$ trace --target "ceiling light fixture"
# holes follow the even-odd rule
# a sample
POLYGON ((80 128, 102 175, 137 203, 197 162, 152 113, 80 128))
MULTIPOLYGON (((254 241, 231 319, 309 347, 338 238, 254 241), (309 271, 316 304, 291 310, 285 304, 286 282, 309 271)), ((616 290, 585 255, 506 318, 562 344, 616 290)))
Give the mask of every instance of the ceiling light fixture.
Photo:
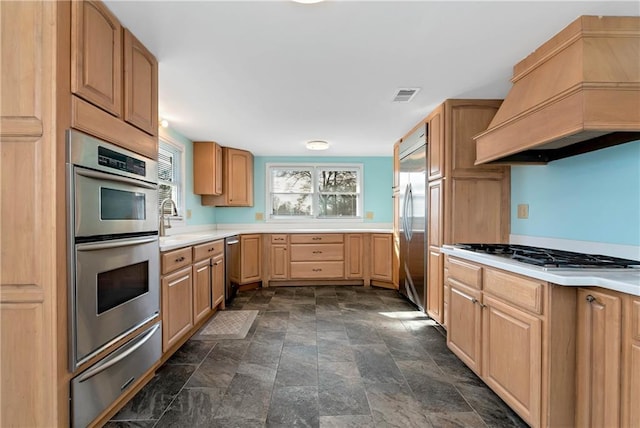
POLYGON ((169 126, 169 122, 165 119, 160 119, 160 126, 164 128, 167 128, 169 126))
POLYGON ((310 150, 325 150, 329 148, 329 144, 327 141, 319 140, 315 140, 311 141, 306 142, 306 148, 310 150))

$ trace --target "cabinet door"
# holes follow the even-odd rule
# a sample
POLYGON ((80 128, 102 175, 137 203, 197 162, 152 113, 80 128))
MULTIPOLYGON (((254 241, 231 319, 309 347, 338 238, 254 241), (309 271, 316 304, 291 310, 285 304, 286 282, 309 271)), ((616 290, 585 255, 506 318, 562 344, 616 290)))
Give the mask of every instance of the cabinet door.
POLYGON ((579 289, 577 295, 578 303, 576 344, 577 348, 577 369, 576 426, 585 427, 620 427, 620 388, 621 324, 621 300, 619 296, 590 289, 579 289))
POLYGON ((364 234, 347 234, 345 237, 345 278, 364 278, 364 259, 363 255, 364 247, 364 234))
POLYGON ((193 157, 194 193, 201 195, 220 195, 224 192, 222 184, 223 178, 222 147, 214 142, 193 142, 193 148, 194 152, 193 157))
POLYGON ((227 152, 226 165, 227 168, 225 174, 227 198, 228 205, 233 206, 253 206, 253 158, 251 153, 241 150, 225 148, 227 152))
POLYGON ((429 250, 427 270, 428 268, 427 295, 426 307, 428 315, 441 325, 444 321, 444 294, 443 271, 443 262, 444 256, 437 247, 431 247, 429 250))
POLYGON ((442 104, 431 114, 428 120, 428 179, 431 180, 440 178, 444 175, 445 163, 445 147, 444 124, 444 108, 442 104))
POLYGON ((481 292, 467 287, 452 279, 448 279, 450 289, 449 302, 449 319, 447 339, 447 345, 463 362, 477 374, 480 375, 481 371, 481 309, 480 304, 481 292))
POLYGON ((288 255, 287 245, 283 244, 272 244, 270 248, 271 268, 271 279, 288 279, 288 268, 289 264, 288 255))
POLYGON ((241 268, 239 284, 261 281, 261 235, 257 234, 252 235, 241 235, 240 240, 240 262, 241 268))
POLYGON ((219 305, 222 310, 225 306, 225 274, 224 255, 220 254, 212 258, 212 273, 211 277, 212 295, 212 309, 219 305))
POLYGON ((539 318, 505 304, 485 294, 483 302, 485 306, 483 310, 483 338, 482 373, 484 381, 509 405, 526 421, 534 427, 540 426, 542 351, 542 322, 539 318))
POLYGON ((451 194, 450 201, 450 215, 444 220, 447 224, 443 239, 445 244, 465 242, 504 242, 508 241, 509 207, 509 188, 508 175, 494 178, 460 178, 454 177, 446 186, 452 186, 448 194, 451 194))
POLYGON ((209 314, 211 309, 211 283, 212 277, 211 260, 207 259, 193 264, 193 303, 194 325, 209 314))
POLYGON ((124 120, 155 137, 158 133, 158 64, 156 58, 125 28, 123 54, 124 60, 124 120))
POLYGON ((371 279, 389 282, 392 282, 392 245, 393 243, 391 234, 371 234, 371 279))
POLYGON ((163 338, 163 352, 165 352, 185 334, 193 327, 192 280, 192 268, 190 266, 162 278, 162 298, 163 338))
POLYGON ((440 247, 443 243, 443 223, 444 215, 443 211, 444 207, 443 201, 444 193, 444 184, 443 180, 437 180, 428 183, 429 200, 428 200, 429 204, 427 208, 428 214, 428 246, 440 247))
POLYGON ((102 2, 87 0, 72 2, 72 10, 71 89, 73 93, 117 117, 122 117, 122 27, 117 19, 102 2))

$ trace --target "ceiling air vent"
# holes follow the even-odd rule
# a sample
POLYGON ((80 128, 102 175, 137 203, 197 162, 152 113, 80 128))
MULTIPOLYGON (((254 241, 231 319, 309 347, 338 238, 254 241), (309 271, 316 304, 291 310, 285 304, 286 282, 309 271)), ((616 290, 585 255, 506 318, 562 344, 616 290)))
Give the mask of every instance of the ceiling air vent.
POLYGON ((420 89, 421 88, 401 88, 399 89, 398 89, 394 97, 393 102, 408 102, 412 100, 416 94, 420 89))

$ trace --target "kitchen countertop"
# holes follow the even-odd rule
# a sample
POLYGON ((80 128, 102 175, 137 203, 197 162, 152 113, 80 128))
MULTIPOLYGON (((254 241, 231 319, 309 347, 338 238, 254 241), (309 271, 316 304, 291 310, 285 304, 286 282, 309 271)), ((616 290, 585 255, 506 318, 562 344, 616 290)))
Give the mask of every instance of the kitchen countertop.
POLYGON ((441 251, 446 254, 508 271, 564 286, 594 286, 640 296, 640 268, 616 269, 563 269, 559 268, 547 269, 537 266, 530 265, 504 257, 465 250, 449 246, 442 246, 441 251))
POLYGON ((295 233, 392 233, 391 229, 374 229, 352 228, 327 229, 325 228, 306 228, 292 229, 283 227, 282 229, 270 227, 264 230, 258 229, 216 230, 211 230, 199 232, 190 232, 161 237, 159 239, 160 251, 167 251, 198 244, 221 239, 231 236, 243 234, 259 234, 266 233, 270 234, 279 233, 284 233, 288 234, 295 233))

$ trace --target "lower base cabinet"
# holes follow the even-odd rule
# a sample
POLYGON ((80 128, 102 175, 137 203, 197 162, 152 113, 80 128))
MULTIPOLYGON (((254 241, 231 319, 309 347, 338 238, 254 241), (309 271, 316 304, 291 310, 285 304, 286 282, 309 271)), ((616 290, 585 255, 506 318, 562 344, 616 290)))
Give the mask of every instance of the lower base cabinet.
POLYGON ((532 427, 574 427, 575 387, 575 288, 562 287, 448 256, 445 263, 447 298, 447 343, 450 349, 517 413, 532 427))
POLYGON ((165 352, 193 327, 193 277, 191 265, 162 278, 162 307, 163 329, 163 352, 165 352))
POLYGON ((224 244, 223 240, 219 240, 161 253, 162 273, 161 283, 162 289, 163 353, 170 352, 171 348, 182 342, 210 317, 216 307, 224 308, 224 286, 225 282, 224 259, 224 244))

